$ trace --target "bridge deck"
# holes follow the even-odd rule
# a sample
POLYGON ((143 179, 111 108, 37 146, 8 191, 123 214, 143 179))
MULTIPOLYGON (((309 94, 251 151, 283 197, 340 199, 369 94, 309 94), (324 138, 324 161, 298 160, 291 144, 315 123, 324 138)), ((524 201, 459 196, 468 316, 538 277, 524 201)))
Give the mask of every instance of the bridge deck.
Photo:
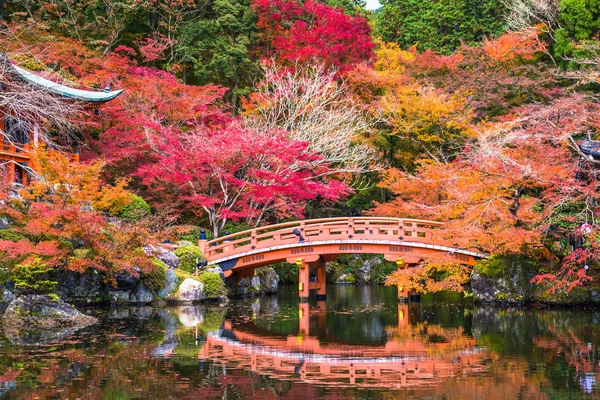
POLYGON ((200 244, 209 265, 221 264, 243 258, 247 265, 266 264, 274 260, 260 255, 273 254, 278 251, 280 256, 285 254, 302 256, 314 252, 320 254, 366 253, 373 252, 379 254, 395 254, 399 257, 417 253, 429 254, 434 253, 448 253, 467 263, 476 258, 487 258, 486 254, 476 251, 459 248, 451 242, 443 239, 440 229, 445 224, 438 222, 410 219, 367 217, 333 218, 291 222, 258 228, 225 236, 200 244), (280 250, 289 250, 287 253, 280 250))

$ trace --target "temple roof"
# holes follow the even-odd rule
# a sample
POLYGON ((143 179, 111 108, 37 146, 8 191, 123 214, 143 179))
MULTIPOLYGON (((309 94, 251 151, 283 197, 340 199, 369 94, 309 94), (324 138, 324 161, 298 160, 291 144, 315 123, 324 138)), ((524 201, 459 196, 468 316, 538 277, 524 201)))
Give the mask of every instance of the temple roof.
POLYGON ((34 85, 65 97, 88 102, 99 103, 106 102, 115 98, 123 92, 123 90, 109 91, 93 91, 77 89, 48 80, 37 75, 31 72, 12 64, 15 72, 24 80, 34 85))
POLYGON ((0 52, 0 66, 6 69, 14 75, 26 82, 56 94, 64 97, 76 100, 99 104, 106 102, 115 98, 123 92, 123 90, 109 91, 93 91, 78 89, 57 83, 39 76, 31 72, 19 67, 11 62, 4 52, 0 52))

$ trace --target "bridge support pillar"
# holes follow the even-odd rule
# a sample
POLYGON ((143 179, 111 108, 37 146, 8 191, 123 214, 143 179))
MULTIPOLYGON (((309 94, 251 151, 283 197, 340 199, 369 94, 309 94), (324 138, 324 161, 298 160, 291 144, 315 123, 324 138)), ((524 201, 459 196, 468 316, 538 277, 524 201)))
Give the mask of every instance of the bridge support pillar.
POLYGON ((305 302, 300 302, 299 307, 299 331, 300 335, 308 336, 310 333, 310 323, 309 308, 309 304, 305 302))
POLYGON ((296 265, 298 266, 299 274, 299 296, 300 302, 308 302, 309 294, 310 289, 317 289, 317 300, 325 300, 326 296, 326 279, 325 262, 320 258, 314 258, 308 261, 304 258, 295 260, 296 265), (316 275, 317 281, 310 283, 310 273, 311 269, 316 269, 316 275))
POLYGON ((412 302, 416 302, 416 303, 420 302, 420 294, 413 290, 409 294, 409 301, 412 302))
MULTIPOLYGON (((409 300, 409 295, 408 290, 404 287, 399 285, 398 288, 398 302, 401 303, 407 303, 409 300)), ((404 267, 403 260, 400 258, 396 258, 396 263, 398 270, 402 270, 404 267)))
POLYGON ((299 259, 296 261, 299 271, 299 298, 300 302, 308 302, 309 297, 310 269, 310 264, 303 259, 299 259))
POLYGON ((325 266, 323 262, 321 262, 321 265, 317 267, 317 281, 319 284, 319 286, 317 294, 317 299, 318 301, 322 301, 326 299, 326 271, 325 266))
POLYGON ((398 286, 398 302, 401 303, 408 303, 409 299, 409 292, 402 286, 398 286))

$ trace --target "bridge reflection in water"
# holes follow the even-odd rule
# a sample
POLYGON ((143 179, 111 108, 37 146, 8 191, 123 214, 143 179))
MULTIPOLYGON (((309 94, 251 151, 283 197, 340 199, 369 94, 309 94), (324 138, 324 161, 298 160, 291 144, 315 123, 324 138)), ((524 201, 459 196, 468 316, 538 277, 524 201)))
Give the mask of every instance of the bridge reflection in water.
POLYGON ((198 356, 200 362, 207 360, 222 362, 228 366, 249 370, 275 379, 301 381, 309 384, 397 389, 437 385, 450 378, 463 377, 485 373, 488 360, 496 358, 488 349, 477 347, 473 337, 465 335, 462 328, 447 328, 420 322, 420 303, 398 304, 398 324, 386 327, 387 337, 386 345, 352 345, 323 342, 310 333, 312 329, 323 332, 326 328, 326 303, 322 301, 312 308, 306 303, 299 303, 299 334, 285 337, 259 334, 235 325, 232 321, 226 321, 222 330, 209 334, 203 347, 198 356))

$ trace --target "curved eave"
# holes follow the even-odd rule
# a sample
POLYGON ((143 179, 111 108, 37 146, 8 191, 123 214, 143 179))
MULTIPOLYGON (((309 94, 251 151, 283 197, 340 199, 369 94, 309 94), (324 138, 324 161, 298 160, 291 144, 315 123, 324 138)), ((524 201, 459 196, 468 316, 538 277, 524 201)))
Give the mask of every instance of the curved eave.
POLYGON ((13 65, 14 69, 19 76, 26 81, 34 85, 61 96, 76 100, 97 103, 103 103, 112 100, 121 94, 123 90, 119 90, 106 92, 102 91, 90 91, 72 88, 68 86, 62 85, 39 76, 17 66, 13 65))

